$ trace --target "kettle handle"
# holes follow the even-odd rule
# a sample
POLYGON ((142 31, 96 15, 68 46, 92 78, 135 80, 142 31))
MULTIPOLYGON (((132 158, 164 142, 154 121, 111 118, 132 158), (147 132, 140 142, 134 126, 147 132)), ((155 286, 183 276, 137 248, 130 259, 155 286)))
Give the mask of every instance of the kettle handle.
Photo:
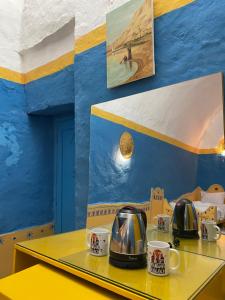
POLYGON ((145 228, 146 230, 147 228, 147 218, 146 213, 142 210, 140 208, 140 212, 142 216, 144 222, 145 228))

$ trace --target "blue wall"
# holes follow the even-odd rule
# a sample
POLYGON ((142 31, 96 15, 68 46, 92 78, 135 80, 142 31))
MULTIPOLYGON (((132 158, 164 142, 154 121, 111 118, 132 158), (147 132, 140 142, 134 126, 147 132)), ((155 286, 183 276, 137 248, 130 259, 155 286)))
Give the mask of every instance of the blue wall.
POLYGON ((161 141, 129 129, 125 127, 97 117, 93 116, 91 118, 90 154, 89 193, 89 204, 99 203, 130 202, 143 202, 149 200, 151 188, 160 187, 164 188, 166 198, 172 200, 187 192, 193 191, 196 186, 196 180, 198 155, 192 153, 161 141), (134 152, 131 159, 122 164, 115 160, 115 152, 117 152, 119 140, 121 135, 125 131, 131 132, 134 142, 134 152))
POLYGON ((62 70, 45 77, 33 81, 25 85, 25 90, 28 107, 28 112, 34 114, 51 114, 64 113, 69 111, 73 111, 74 103, 74 67, 75 66, 71 65, 62 70))
POLYGON ((212 73, 221 71, 225 72, 225 61, 224 57, 225 49, 225 20, 224 16, 225 6, 225 2, 221 1, 202 0, 198 0, 186 6, 155 19, 155 50, 156 76, 144 79, 127 85, 112 89, 106 89, 106 61, 105 54, 106 52, 105 43, 84 52, 76 56, 75 67, 75 137, 76 141, 75 150, 76 184, 75 190, 76 212, 76 226, 81 227, 85 226, 86 220, 86 209, 88 198, 88 187, 89 179, 88 175, 89 165, 88 159, 89 155, 90 115, 90 105, 122 97, 195 78, 212 73))
POLYGON ((51 119, 43 117, 29 117, 26 112, 27 106, 25 101, 24 86, 19 84, 13 83, 6 80, 0 79, 0 159, 1 163, 0 198, 0 234, 34 225, 40 225, 52 221, 53 217, 53 212, 52 208, 53 202, 52 190, 53 170, 52 166, 53 162, 52 157, 53 150, 52 131, 52 124, 51 119))
POLYGON ((62 114, 70 111, 74 112, 74 66, 72 65, 63 70, 24 85, 17 84, 6 80, 0 79, 0 155, 2 180, 0 182, 0 234, 20 229, 31 226, 40 225, 53 221, 53 171, 54 145, 53 123, 52 118, 44 115, 51 115, 62 114), (28 116, 27 112, 33 115, 28 116))
POLYGON ((0 80, 0 152, 2 180, 0 182, 0 233, 5 233, 11 231, 20 229, 31 226, 39 225, 53 221, 53 169, 54 159, 53 123, 52 118, 44 115, 53 115, 62 114, 70 111, 74 112, 74 67, 73 65, 53 74, 26 84, 25 86, 4 80, 0 80), (27 112, 33 115, 28 116, 27 112))
POLYGON ((224 157, 220 155, 211 154, 209 155, 199 155, 198 171, 197 178, 198 185, 205 190, 207 190, 209 186, 216 183, 217 184, 221 184, 225 189, 225 159, 224 157))

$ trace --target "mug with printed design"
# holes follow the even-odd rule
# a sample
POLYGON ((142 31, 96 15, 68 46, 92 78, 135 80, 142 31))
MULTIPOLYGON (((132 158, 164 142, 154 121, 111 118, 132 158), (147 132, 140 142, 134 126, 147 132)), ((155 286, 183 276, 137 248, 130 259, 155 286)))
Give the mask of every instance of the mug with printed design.
POLYGON ((96 256, 104 256, 108 254, 109 242, 110 232, 108 229, 102 228, 92 228, 91 230, 90 228, 87 237, 87 244, 89 248, 90 254, 96 256))
POLYGON ((154 226, 157 230, 165 232, 169 232, 170 225, 171 219, 172 218, 168 215, 158 214, 160 215, 155 216, 154 219, 155 226, 154 226), (155 221, 156 219, 156 223, 155 221))
POLYGON ((160 276, 164 276, 169 275, 170 271, 174 271, 178 269, 180 265, 180 255, 178 251, 174 249, 170 248, 170 246, 168 243, 160 241, 150 241, 146 244, 148 245, 147 254, 147 258, 148 272, 154 275, 160 276), (177 259, 177 262, 175 266, 171 266, 170 263, 170 256, 172 253, 176 255, 177 259))
POLYGON ((201 224, 201 236, 203 240, 211 241, 215 241, 219 239, 221 236, 221 232, 220 228, 216 225, 216 222, 209 220, 203 220, 201 224))

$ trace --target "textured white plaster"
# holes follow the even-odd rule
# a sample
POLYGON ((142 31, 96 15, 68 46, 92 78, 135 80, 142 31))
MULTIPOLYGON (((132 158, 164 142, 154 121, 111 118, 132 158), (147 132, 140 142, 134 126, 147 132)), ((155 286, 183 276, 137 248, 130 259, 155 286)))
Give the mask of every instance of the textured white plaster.
POLYGON ((46 37, 54 33, 63 26, 70 21, 74 17, 75 11, 75 0, 44 0, 24 0, 23 18, 22 22, 21 43, 21 50, 26 49, 32 47, 43 40, 46 37))
POLYGON ((46 38, 41 42, 35 46, 29 49, 23 51, 23 71, 24 73, 28 72, 53 60, 73 50, 74 48, 74 19, 68 23, 55 33, 50 36, 46 38))
POLYGON ((31 2, 32 1, 25 0, 25 6, 23 12, 23 17, 21 41, 21 52, 23 55, 23 72, 27 72, 37 67, 49 62, 73 49, 74 35, 78 38, 84 34, 92 30, 105 22, 105 16, 107 12, 127 2, 127 0, 107 0, 81 1, 73 0, 73 5, 71 5, 71 0, 65 0, 60 3, 60 9, 61 13, 59 13, 59 8, 56 9, 57 1, 51 0, 47 0, 45 5, 41 8, 39 7, 40 1, 36 0, 31 2), (72 22, 69 22, 69 26, 65 25, 65 29, 59 30, 63 25, 65 19, 61 19, 62 15, 68 16, 68 20, 75 14, 76 27, 76 35, 71 27, 72 22), (46 9, 51 7, 55 9, 46 9))
POLYGON ((21 50, 32 47, 41 41, 46 37, 52 34, 72 19, 75 15, 76 24, 75 35, 78 38, 106 22, 106 13, 107 13, 128 1, 126 0, 81 0, 38 0, 24 0, 24 4, 21 39, 21 50))
POLYGON ((82 1, 74 0, 0 0, 0 66, 21 72, 25 72, 44 64, 72 50, 71 43, 71 31, 66 35, 64 41, 60 36, 57 44, 54 36, 47 41, 43 41, 49 36, 53 35, 68 22, 75 17, 76 22, 75 31, 76 39, 106 22, 106 13, 127 2, 127 0, 84 0, 82 1), (23 54, 24 61, 22 65, 19 51, 23 54), (30 51, 23 51, 32 48, 30 51))
POLYGON ((218 141, 222 138, 223 122, 222 114, 223 108, 222 77, 220 72, 212 75, 154 90, 107 102, 95 105, 97 107, 114 114, 120 116, 173 138, 194 147, 198 147, 201 145, 207 148, 212 148, 218 145, 218 141), (214 129, 214 134, 210 133, 214 129), (208 128, 213 125, 212 129, 208 128))
POLYGON ((24 0, 0 0, 0 66, 13 70, 17 71, 21 71, 21 60, 20 56, 18 52, 19 48, 20 33, 21 25, 23 4, 24 0))
POLYGON ((89 1, 91 0, 85 0, 81 1, 75 0, 76 4, 75 5, 75 18, 76 22, 75 31, 75 35, 76 39, 92 30, 97 27, 105 23, 106 21, 106 13, 107 13, 121 5, 127 2, 127 0, 95 0, 89 1))

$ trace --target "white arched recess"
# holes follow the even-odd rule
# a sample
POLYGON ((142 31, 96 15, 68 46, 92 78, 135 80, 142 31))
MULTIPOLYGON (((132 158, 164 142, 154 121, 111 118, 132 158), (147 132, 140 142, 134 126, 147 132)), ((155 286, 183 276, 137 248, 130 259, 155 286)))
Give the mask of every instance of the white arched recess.
POLYGON ((192 147, 199 149, 211 149, 216 147, 221 140, 224 132, 223 117, 223 82, 222 73, 217 73, 212 75, 207 76, 150 91, 95 105, 93 107, 131 121, 144 127, 153 130, 170 138, 178 141, 192 147))

